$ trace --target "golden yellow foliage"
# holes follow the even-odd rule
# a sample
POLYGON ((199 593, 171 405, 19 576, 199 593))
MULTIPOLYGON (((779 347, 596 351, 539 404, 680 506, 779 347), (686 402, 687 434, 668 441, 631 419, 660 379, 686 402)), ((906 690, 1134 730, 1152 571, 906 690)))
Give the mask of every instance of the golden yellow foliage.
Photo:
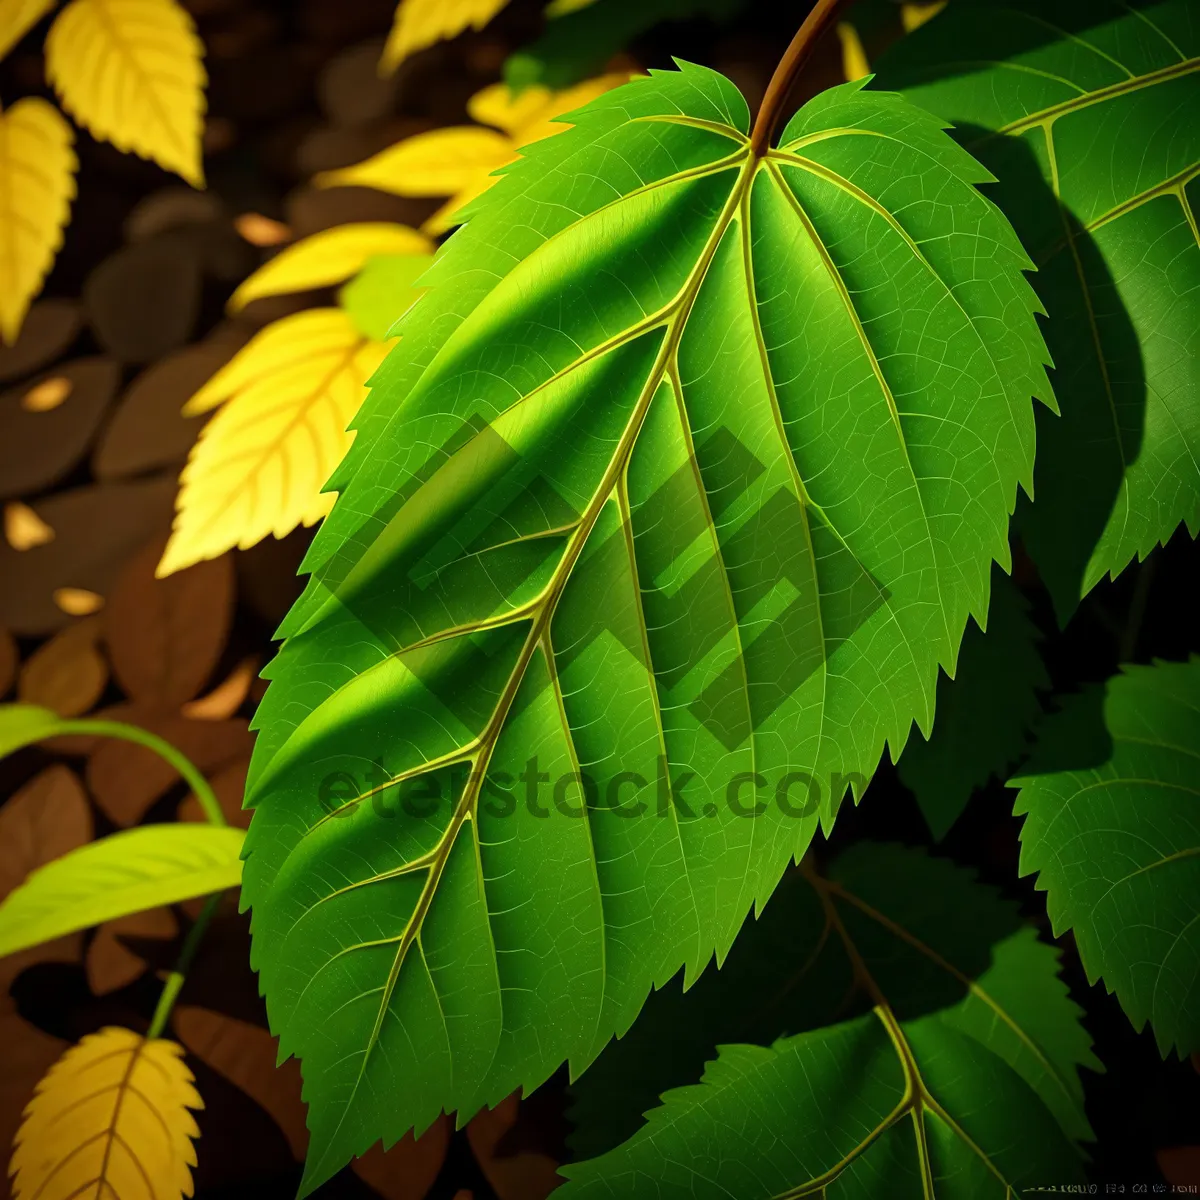
POLYGON ((173 532, 157 572, 160 577, 234 547, 247 548, 271 534, 282 538, 299 524, 311 525, 328 513, 335 496, 319 491, 349 447, 353 434, 345 430, 365 396, 365 385, 389 349, 389 343, 364 339, 343 310, 325 307, 298 313, 271 324, 258 334, 188 402, 183 411, 189 416, 224 405, 201 433, 182 475, 173 532))
POLYGON ((341 282, 360 271, 368 260, 376 255, 431 254, 434 246, 426 236, 404 225, 380 222, 361 222, 337 226, 310 236, 279 253, 240 285, 228 302, 228 311, 234 314, 254 299, 277 294, 309 290, 341 282))
POLYGON ((388 74, 410 55, 439 41, 454 37, 467 28, 481 29, 507 4, 508 0, 399 0, 393 25, 380 62, 380 71, 388 74))
POLYGON ((922 3, 906 3, 901 6, 901 20, 906 33, 910 33, 938 14, 945 6, 946 0, 934 0, 934 2, 922 3))
POLYGON ((0 117, 0 336, 10 344, 16 340, 33 296, 38 292, 61 243, 75 189, 77 160, 72 148, 74 137, 69 125, 51 104, 39 98, 21 99, 0 117))
POLYGON ((202 187, 201 140, 205 107, 202 47, 190 15, 174 0, 72 0, 53 23, 46 41, 46 73, 67 110, 96 137, 156 162, 179 175, 194 186, 202 187))
POLYGON ((453 215, 467 202, 483 192, 494 182, 493 172, 515 159, 521 147, 564 130, 569 126, 555 119, 630 79, 627 73, 610 73, 557 92, 537 85, 514 96, 505 84, 494 84, 473 96, 467 109, 480 126, 456 126, 420 134, 402 141, 357 165, 316 175, 314 182, 319 187, 364 186, 402 196, 452 196, 450 200, 422 225, 422 231, 432 236, 444 232, 454 224, 453 215))
POLYGON ((17 1135, 10 1170, 14 1175, 14 1200, 168 1200, 193 1194, 191 1169, 197 1163, 193 1140, 200 1132, 189 1110, 203 1107, 178 1043, 160 1039, 148 1040, 125 1028, 109 1027, 85 1037, 65 1052, 39 1082, 17 1135))
POLYGON ((7 54, 34 24, 53 7, 55 0, 5 0, 0 5, 0 58, 7 54))
POLYGON ((870 74, 870 68, 861 39, 855 27, 847 22, 839 22, 835 28, 841 45, 843 73, 847 81, 853 81, 870 74))

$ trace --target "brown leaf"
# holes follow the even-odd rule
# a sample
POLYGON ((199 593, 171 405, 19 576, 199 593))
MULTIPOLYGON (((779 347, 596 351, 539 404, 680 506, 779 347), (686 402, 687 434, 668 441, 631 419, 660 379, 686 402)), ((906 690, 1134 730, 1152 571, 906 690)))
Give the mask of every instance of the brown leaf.
POLYGON ((236 555, 235 564, 238 580, 238 594, 243 603, 270 624, 272 629, 279 624, 303 590, 305 580, 297 573, 314 535, 315 529, 297 528, 283 539, 267 538, 236 555))
POLYGON ((139 978, 147 968, 146 958, 136 949, 136 941, 140 939, 167 942, 175 938, 178 931, 177 923, 170 909, 161 907, 136 913, 105 923, 99 927, 87 950, 85 964, 89 987, 94 995, 101 996, 120 989, 139 978))
POLYGON ((178 1005, 173 1012, 172 1021, 177 1037, 190 1052, 249 1096, 271 1116, 284 1134, 297 1161, 302 1161, 307 1150, 308 1132, 305 1125, 306 1109, 301 1097, 301 1079, 298 1061, 294 1057, 277 1067, 278 1042, 268 1031, 256 1025, 198 1006, 178 1005))
POLYGON ((211 191, 201 192, 188 187, 172 185, 151 193, 138 202, 126 218, 123 228, 125 238, 130 242, 145 241, 171 229, 209 222, 221 218, 224 212, 220 199, 211 191))
POLYGON ((97 645, 102 629, 102 619, 89 616, 68 627, 40 647, 22 666, 18 684, 19 702, 47 707, 62 717, 74 717, 88 712, 102 695, 108 680, 108 666, 97 645))
MULTIPOLYGON (((0 806, 0 901, 36 868, 88 842, 92 835, 92 816, 82 787, 74 773, 64 766, 56 765, 46 768, 0 806)), ((39 1031, 20 1017, 10 994, 11 984, 25 968, 39 962, 73 962, 78 960, 83 935, 75 934, 0 959, 0 1045, 3 1049, 3 1068, 0 1072, 0 1147, 11 1148, 24 1109, 33 1094, 35 1085, 69 1043, 39 1031)))
MULTIPOLYGON (((232 826, 248 830, 252 813, 242 807, 245 791, 245 783, 250 761, 247 757, 221 769, 215 773, 209 781, 227 821, 232 826)), ((203 822, 208 819, 193 792, 180 805, 177 816, 180 821, 203 822)))
POLYGON ((393 222, 418 227, 440 206, 441 201, 399 197, 360 187, 314 188, 310 186, 291 193, 285 200, 285 219, 298 239, 338 225, 354 222, 393 222))
MULTIPOLYGON (((178 780, 178 772, 152 750, 117 738, 97 740, 86 765, 86 780, 93 797, 113 822, 122 827, 134 824, 144 816, 148 808, 178 780)), ((168 713, 127 705, 97 715, 136 724, 160 736, 183 753, 206 776, 250 755, 254 740, 245 720, 236 719, 222 722, 194 721, 168 713)))
POLYGON ((92 467, 97 478, 103 481, 141 474, 148 470, 183 464, 207 417, 184 417, 181 410, 186 401, 231 358, 237 347, 226 339, 219 341, 209 340, 168 355, 139 374, 122 396, 93 454, 92 467))
POLYGON ((352 1168, 359 1177, 387 1200, 423 1200, 440 1173, 450 1141, 451 1126, 448 1118, 443 1115, 418 1139, 414 1140, 411 1131, 385 1152, 378 1142, 363 1156, 353 1161, 352 1168))
POLYGON ((1177 1186, 1194 1185, 1200 1183, 1200 1145, 1160 1149, 1156 1155, 1158 1166, 1168 1183, 1177 1186))
POLYGON ((394 109, 399 81, 396 75, 381 76, 377 68, 385 42, 385 38, 377 38, 347 49, 336 56, 322 69, 317 81, 317 100, 333 124, 348 126, 365 124, 389 115, 394 109))
POLYGON ((501 1142, 516 1127, 520 1113, 519 1093, 513 1093, 493 1109, 484 1109, 467 1124, 468 1141, 483 1173, 501 1200, 541 1200, 562 1183, 555 1161, 546 1154, 530 1150, 509 1151, 501 1142))
POLYGON ((195 720, 221 720, 233 716, 249 694, 256 675, 258 660, 255 655, 242 660, 227 678, 208 694, 184 704, 181 709, 182 715, 195 720))
POLYGON ((105 351, 124 362, 144 362, 154 360, 188 342, 199 315, 201 292, 201 266, 198 254, 182 252, 180 244, 151 241, 127 246, 107 257, 89 276, 83 288, 84 307, 95 336, 105 351))
POLYGON ((6 696, 10 690, 16 678, 18 663, 18 651, 15 641, 12 636, 7 630, 0 627, 0 698, 6 696))
POLYGON ((39 301, 32 306, 21 329, 17 342, 11 346, 0 346, 0 380, 6 381, 26 376, 57 359, 69 349, 78 337, 82 323, 82 315, 78 304, 73 301, 53 299, 39 301))
POLYGON ((116 363, 102 356, 77 360, 56 368, 52 374, 0 394, 0 498, 26 495, 46 488, 65 476, 84 454, 118 386, 121 371, 116 363))
POLYGON ((42 771, 4 803, 0 810, 0 901, 36 868, 88 842, 92 835, 92 818, 82 786, 74 773, 64 765, 53 765, 42 771))
POLYGON ((75 588, 106 596, 125 561, 151 538, 169 530, 178 485, 174 475, 135 482, 103 484, 60 493, 32 506, 38 517, 55 532, 52 541, 20 552, 0 542, 0 622, 19 635, 46 635, 69 623, 69 616, 56 605, 53 596, 56 589, 75 588))
POLYGON ((155 570, 166 543, 165 538, 149 544, 129 562, 110 595, 105 620, 107 641, 116 679, 133 701, 157 708, 174 709, 194 697, 211 675, 225 645, 233 615, 234 571, 230 555, 204 562, 157 580, 155 570))

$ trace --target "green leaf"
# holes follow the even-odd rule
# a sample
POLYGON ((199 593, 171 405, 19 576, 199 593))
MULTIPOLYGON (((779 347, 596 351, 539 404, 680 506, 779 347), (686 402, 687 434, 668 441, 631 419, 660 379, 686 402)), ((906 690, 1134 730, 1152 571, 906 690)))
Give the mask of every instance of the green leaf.
POLYGON ((51 710, 38 706, 26 704, 2 704, 0 708, 0 759, 26 746, 56 735, 62 731, 63 719, 51 710))
POLYGON ((912 739, 897 765, 900 778, 914 793, 935 839, 943 838, 966 807, 972 793, 1015 762, 1026 743, 1029 728, 1040 709, 1037 692, 1049 688, 1050 682, 1037 647, 1038 632, 1027 616, 1028 604, 1008 578, 995 570, 986 633, 973 623, 965 634, 954 680, 944 676, 939 680, 935 723, 930 740, 912 739))
POLYGON ((704 1065, 721 1045, 736 1042, 766 1043, 867 1012, 880 992, 902 1022, 939 1012, 939 1020, 978 1042, 1022 1077, 1072 1142, 1091 1138, 1078 1071, 1081 1066, 1102 1070, 1058 972, 1059 950, 1038 940, 1034 929, 1021 923, 1016 906, 950 862, 910 848, 865 843, 838 857, 825 879, 808 870, 789 873, 757 920, 746 924, 721 970, 708 972, 685 994, 678 979, 651 995, 630 1032, 611 1044, 573 1086, 571 1147, 583 1158, 601 1154, 635 1133, 663 1091, 700 1081, 704 1065), (872 982, 854 974, 854 955, 872 982))
POLYGON ((1014 811, 1026 818, 1021 831, 1021 873, 1037 873, 1056 935, 1071 929, 1090 982, 1102 978, 1139 1031, 1149 1019, 1163 1055, 1174 1045, 1182 1057, 1200 1048, 1200 741, 1200 657, 1185 662, 1126 667, 1105 686, 1068 699, 1062 710, 1044 723, 1032 761, 1012 784, 1021 788, 1014 811))
POLYGON ((371 258, 357 275, 340 289, 337 300, 363 335, 376 341, 386 339, 393 325, 421 295, 420 291, 414 289, 414 284, 432 262, 432 255, 384 255, 371 258))
POLYGON ((1017 513, 1021 536, 1053 595, 1060 621, 1065 622, 1080 599, 1106 574, 1114 576, 1185 523, 1194 538, 1200 530, 1200 127, 1200 27, 1192 0, 1129 4, 1113 0, 1057 0, 1051 10, 1043 0, 959 0, 896 47, 881 63, 877 85, 895 89, 958 126, 957 137, 1000 178, 991 194, 1012 221, 1039 269, 1034 282, 1049 317, 1046 330, 1062 417, 1039 413, 1035 504, 1017 513))
POLYGON ((1007 527, 1018 483, 1032 480, 1033 395, 1048 395, 1025 255, 998 211, 973 186, 984 174, 927 113, 847 84, 806 104, 767 159, 751 158, 745 101, 721 75, 688 65, 617 88, 572 115, 576 127, 535 144, 477 201, 436 259, 356 422, 358 436, 331 485, 341 493, 304 564, 315 575, 280 630, 288 639, 270 668, 247 796, 254 809, 242 895, 253 908, 253 956, 283 1053, 302 1058, 313 1140, 303 1188, 314 1188, 352 1156, 457 1109, 461 1118, 546 1079, 565 1059, 578 1074, 682 965, 690 980, 727 952, 740 926, 851 788, 859 796, 886 742, 897 757, 914 721, 929 729, 939 664, 952 668, 968 614, 986 612, 991 560, 1008 561, 1007 527))
POLYGON ((574 1087, 580 1099, 573 1116, 597 1121, 603 1136, 583 1125, 583 1147, 611 1144, 615 1114, 628 1141, 595 1160, 560 1168, 572 1182, 560 1190, 564 1200, 610 1196, 763 1197, 816 1195, 837 1179, 837 1195, 1007 1197, 1048 1178, 1066 1184, 1083 1178, 1076 1139, 1089 1137, 1077 1067, 1098 1065, 1057 970, 1058 953, 1018 921, 1015 907, 950 863, 902 847, 861 844, 837 860, 827 881, 809 873, 803 907, 784 888, 758 921, 773 925, 769 946, 756 927, 747 928, 725 967, 684 997, 674 989, 653 998, 625 1042, 614 1043, 574 1087), (668 1046, 680 1027, 694 1044, 697 1023, 709 1036, 707 1070, 696 1060, 664 1080, 649 1039, 668 1046), (640 1085, 654 1071, 669 1090, 644 1127, 624 1119, 635 1101, 651 1102, 640 1085), (862 1003, 851 1006, 828 961, 837 959, 843 979, 862 985, 862 1003), (729 1038, 771 1041, 777 1032, 789 1034, 772 1047, 726 1044, 729 1038), (753 977, 740 986, 733 959, 756 963, 753 977), (634 1096, 622 1097, 621 1068, 632 1068, 634 1096), (833 1025, 811 1029, 815 1000, 833 1025), (639 1070, 633 1060, 639 1054, 652 1062, 639 1070))
POLYGON ((173 824, 145 826, 109 835, 73 851, 36 870, 0 904, 0 956, 132 913, 239 886, 242 865, 240 855, 244 835, 241 830, 207 825, 173 824))
POLYGON ((543 33, 537 40, 509 56, 504 65, 504 79, 515 93, 535 84, 554 89, 564 88, 601 72, 612 56, 627 48, 634 39, 661 23, 705 17, 718 22, 726 22, 746 4, 747 0, 594 0, 585 7, 549 18, 543 33))

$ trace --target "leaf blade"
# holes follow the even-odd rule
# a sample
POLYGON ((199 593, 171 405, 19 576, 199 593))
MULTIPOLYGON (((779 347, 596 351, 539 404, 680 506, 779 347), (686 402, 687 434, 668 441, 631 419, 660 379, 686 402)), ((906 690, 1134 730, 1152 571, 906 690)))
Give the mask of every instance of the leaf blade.
POLYGON ((0 191, 3 198, 0 215, 5 232, 4 249, 6 287, 0 300, 0 334, 9 345, 15 343, 29 306, 40 287, 63 240, 63 230, 68 221, 70 204, 76 193, 75 174, 78 164, 73 148, 74 138, 69 126, 53 106, 38 98, 23 98, 0 116, 0 177, 6 184, 0 191))
POLYGON ((202 62, 203 49, 190 15, 174 0, 72 0, 54 21, 46 41, 47 77, 69 112, 97 138, 152 160, 196 187, 204 187, 201 150, 206 75, 202 62), (106 67, 118 63, 123 86, 117 93, 108 88, 106 67))
POLYGON ((70 933, 136 912, 238 886, 241 874, 242 831, 226 827, 182 825, 150 825, 115 833, 73 851, 41 867, 0 904, 0 956, 70 933))
POLYGON ((803 109, 769 164, 750 161, 745 101, 722 76, 687 65, 608 93, 568 117, 573 128, 534 144, 473 207, 424 280, 431 288, 400 324, 401 341, 356 420, 360 437, 334 480, 344 491, 306 563, 317 575, 283 627, 290 639, 273 666, 247 795, 254 808, 243 896, 254 909, 254 953, 282 1051, 302 1057, 313 1121, 306 1191, 375 1139, 425 1127, 444 1108, 470 1112, 547 1077, 565 1058, 577 1074, 681 965, 691 979, 727 952, 739 926, 852 787, 859 794, 886 740, 901 746, 914 718, 928 725, 938 662, 952 662, 967 614, 985 607, 991 558, 1007 556, 1007 520, 1019 481, 1031 477, 1032 395, 1048 395, 1023 251, 975 186, 984 174, 926 115, 855 87, 836 89, 803 109), (587 769, 602 795, 624 770, 649 786, 666 763, 659 814, 633 824, 562 788, 543 815, 516 804, 503 814, 477 803, 483 783, 515 782, 533 749, 557 787, 587 769), (889 366, 922 337, 899 319, 893 286, 908 287, 952 358, 979 372, 960 394, 945 374, 930 398, 889 366), (956 197, 965 241, 946 248, 932 206, 908 205, 903 220, 883 201, 897 168, 871 159, 863 126, 956 197), (805 765, 818 799, 756 823, 714 803, 745 772, 775 782, 805 765), (296 981, 318 977, 346 1011, 347 1043, 317 1045, 315 994, 296 981), (370 1105, 383 1063, 423 1080, 399 1113, 370 1105), (891 638, 885 681, 854 639, 891 638), (878 470, 822 471, 848 444, 878 470), (414 788, 438 784, 438 804, 420 815, 402 809, 414 788), (855 365, 832 407, 827 385, 849 350, 855 365), (794 347, 795 331, 824 322, 835 335, 794 347), (885 251, 908 264, 902 285, 881 267, 885 251), (860 696, 890 695, 865 728, 860 696), (960 503, 969 477, 976 495, 965 538, 960 503), (922 568, 896 572, 896 538, 922 568), (411 1039, 402 1047, 390 1032, 397 1005, 411 1039), (642 892, 614 864, 636 861, 642 892), (990 321, 997 293, 1013 322, 990 321), (553 910, 555 928, 534 927, 533 914, 553 910), (401 818, 380 840, 375 817, 401 818), (549 1020, 569 997, 572 1023, 549 1020), (780 272, 807 287, 781 289, 780 272))

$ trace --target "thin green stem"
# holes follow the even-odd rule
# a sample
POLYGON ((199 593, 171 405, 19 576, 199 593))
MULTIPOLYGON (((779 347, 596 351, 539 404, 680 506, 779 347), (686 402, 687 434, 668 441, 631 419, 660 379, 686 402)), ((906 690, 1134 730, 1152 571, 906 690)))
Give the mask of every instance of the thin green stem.
POLYGON ((61 722, 56 732, 88 734, 115 737, 139 744, 155 752, 178 771, 182 778, 191 786, 208 821, 214 825, 223 826, 227 824, 216 795, 197 767, 181 752, 165 740, 141 728, 117 721, 80 718, 61 722))
POLYGON ((174 1004, 182 987, 192 960, 218 906, 222 895, 218 893, 210 897, 188 933, 175 966, 166 980, 146 1035, 148 1039, 159 1037, 165 1028, 174 1004))
MULTIPOLYGON (((167 741, 139 727, 116 721, 81 718, 62 722, 59 732, 115 737, 141 745, 156 753, 179 772, 180 776, 189 784, 209 822, 217 827, 227 825, 218 800, 210 785, 190 759, 167 741)), ((210 896, 200 914, 187 934, 174 969, 167 977, 149 1026, 147 1038, 158 1038, 165 1028, 174 1004, 184 983, 187 971, 221 899, 221 892, 210 896)))

